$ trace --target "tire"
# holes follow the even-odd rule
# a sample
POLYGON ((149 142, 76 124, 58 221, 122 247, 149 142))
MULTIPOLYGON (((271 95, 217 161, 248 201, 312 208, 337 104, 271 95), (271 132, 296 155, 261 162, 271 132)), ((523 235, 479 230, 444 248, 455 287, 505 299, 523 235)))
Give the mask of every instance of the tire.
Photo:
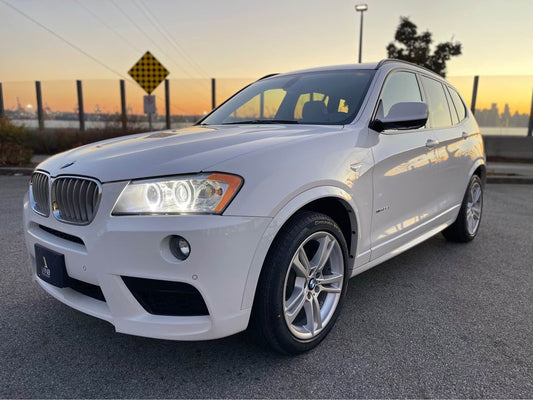
POLYGON ((473 175, 470 180, 468 187, 464 196, 458 216, 455 222, 444 230, 442 231, 443 235, 448 241, 465 243, 473 240, 477 235, 481 221, 483 204, 483 185, 479 175, 473 175))
POLYGON ((299 211, 282 228, 275 239, 267 255, 257 287, 249 330, 258 342, 284 354, 296 354, 308 351, 318 345, 327 335, 332 328, 339 314, 346 291, 348 279, 348 254, 346 242, 340 228, 330 217, 316 212, 299 211))

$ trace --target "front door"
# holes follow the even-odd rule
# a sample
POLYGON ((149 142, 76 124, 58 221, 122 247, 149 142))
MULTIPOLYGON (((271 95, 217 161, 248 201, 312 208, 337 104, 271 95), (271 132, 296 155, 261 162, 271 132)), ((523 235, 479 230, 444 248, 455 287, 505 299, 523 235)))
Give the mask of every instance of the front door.
MULTIPOLYGON (((435 163, 436 159, 435 147, 437 143, 434 132, 424 127, 416 130, 389 130, 379 133, 372 131, 368 133, 376 135, 377 142, 373 149, 374 162, 373 179, 372 253, 370 259, 375 259, 399 248, 420 234, 424 229, 426 223, 438 214, 438 203, 435 195, 437 188, 435 163)), ((400 71, 391 73, 384 84, 378 105, 377 117, 386 116, 391 106, 399 102, 423 101, 417 77, 413 72, 400 71)))

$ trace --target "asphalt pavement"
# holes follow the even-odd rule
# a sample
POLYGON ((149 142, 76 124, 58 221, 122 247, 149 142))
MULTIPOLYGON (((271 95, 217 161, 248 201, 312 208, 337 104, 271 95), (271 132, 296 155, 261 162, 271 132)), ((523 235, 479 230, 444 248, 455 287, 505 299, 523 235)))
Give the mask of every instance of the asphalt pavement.
POLYGON ((533 392, 533 217, 533 185, 487 185, 484 213, 479 235, 472 243, 465 245, 448 243, 439 235, 351 280, 343 310, 334 329, 319 347, 309 353, 295 357, 273 354, 251 343, 244 334, 210 342, 173 342, 117 334, 110 324, 69 308, 45 293, 30 278, 21 222, 21 202, 28 183, 28 176, 0 176, 0 398, 124 398, 227 398, 369 398, 428 398, 533 398, 533 392))

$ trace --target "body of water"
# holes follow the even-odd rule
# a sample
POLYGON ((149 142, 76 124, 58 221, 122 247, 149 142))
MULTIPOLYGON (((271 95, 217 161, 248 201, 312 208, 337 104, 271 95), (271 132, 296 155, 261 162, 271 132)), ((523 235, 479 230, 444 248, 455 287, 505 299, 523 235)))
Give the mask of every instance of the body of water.
MULTIPOLYGON (((527 136, 527 127, 480 127, 481 133, 487 136, 527 136)), ((54 129, 79 128, 79 122, 72 120, 44 120, 45 129, 54 129)), ((117 123, 110 124, 109 122, 101 121, 86 121, 85 124, 86 129, 104 129, 110 127, 119 128, 121 125, 117 123)), ((38 120, 12 120, 13 123, 20 126, 25 126, 31 129, 38 129, 38 120)), ((190 126, 194 123, 180 122, 175 122, 171 124, 172 129, 177 129, 190 126)), ((165 122, 158 122, 152 122, 152 130, 160 130, 165 129, 165 122)), ((137 122, 132 126, 148 129, 148 122, 144 121, 145 122, 137 122)))
MULTIPOLYGON (((74 120, 45 120, 44 125, 45 129, 75 129, 79 128, 79 122, 74 120)), ((112 123, 104 121, 85 121, 85 129, 92 129, 121 128, 121 123, 112 123)), ((16 120, 12 120, 13 124, 20 126, 24 126, 30 129, 38 129, 38 120, 16 120)), ((172 122, 170 128, 177 129, 190 126, 194 123, 184 122, 172 122)), ((127 125, 131 127, 148 129, 148 121, 143 121, 141 122, 137 122, 127 125)), ((158 130, 165 129, 166 123, 158 121, 156 122, 152 122, 152 130, 158 130)))

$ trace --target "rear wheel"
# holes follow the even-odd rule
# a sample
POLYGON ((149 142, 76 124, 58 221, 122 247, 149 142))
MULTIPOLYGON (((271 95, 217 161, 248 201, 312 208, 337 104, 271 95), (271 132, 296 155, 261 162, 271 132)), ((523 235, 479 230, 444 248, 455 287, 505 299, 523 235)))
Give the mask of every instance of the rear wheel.
POLYGON ((287 222, 274 241, 265 262, 258 286, 252 315, 251 330, 260 341, 283 353, 299 353, 307 351, 319 344, 332 328, 338 316, 347 285, 347 246, 340 228, 332 219, 325 215, 314 212, 304 211, 298 213, 287 222))
POLYGON ((474 239, 478 232, 482 216, 483 200, 483 186, 480 177, 477 175, 473 175, 470 181, 466 192, 456 221, 442 232, 445 238, 450 241, 457 242, 468 242, 474 239))

